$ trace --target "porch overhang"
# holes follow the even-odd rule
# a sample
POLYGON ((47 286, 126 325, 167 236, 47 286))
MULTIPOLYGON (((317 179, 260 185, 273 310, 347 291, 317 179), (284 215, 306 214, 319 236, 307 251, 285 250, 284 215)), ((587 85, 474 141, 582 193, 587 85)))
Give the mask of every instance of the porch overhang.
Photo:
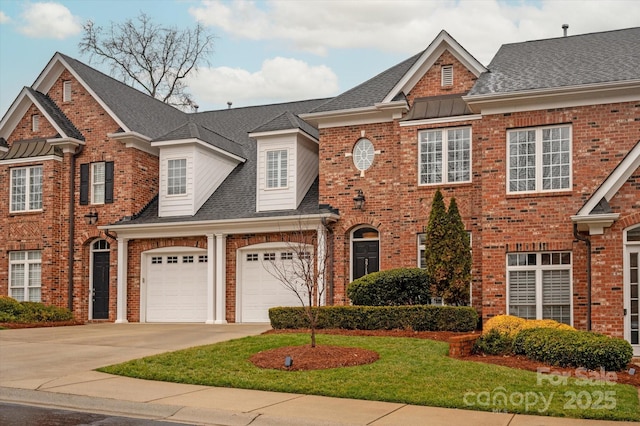
POLYGON ((605 228, 611 227, 614 222, 619 218, 620 214, 616 213, 604 213, 606 214, 574 215, 570 217, 573 223, 577 224, 578 231, 584 232, 588 231, 590 235, 603 235, 605 228))

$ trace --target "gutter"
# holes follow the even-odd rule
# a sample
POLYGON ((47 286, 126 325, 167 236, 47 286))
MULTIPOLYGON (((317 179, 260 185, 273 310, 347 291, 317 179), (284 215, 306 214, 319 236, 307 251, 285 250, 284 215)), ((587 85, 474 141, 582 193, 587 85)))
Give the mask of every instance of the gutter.
POLYGON ((575 238, 581 241, 585 242, 586 247, 588 252, 587 261, 587 331, 591 331, 592 327, 591 315, 592 299, 592 277, 591 254, 591 243, 590 239, 581 235, 578 231, 578 227, 577 223, 574 223, 573 228, 573 234, 575 238))

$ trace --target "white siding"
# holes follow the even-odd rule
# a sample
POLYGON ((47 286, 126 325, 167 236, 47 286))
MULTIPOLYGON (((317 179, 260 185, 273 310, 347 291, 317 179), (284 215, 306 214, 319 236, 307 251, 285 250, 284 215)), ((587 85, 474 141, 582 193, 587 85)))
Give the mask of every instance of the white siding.
POLYGON ((296 188, 297 196, 296 207, 301 203, 304 197, 318 175, 319 171, 318 144, 298 134, 296 169, 297 167, 297 179, 296 188))
POLYGON ((265 138, 257 141, 257 201, 256 205, 257 211, 266 211, 295 209, 297 205, 296 202, 296 183, 295 179, 296 159, 296 138, 294 134, 265 138), (286 188, 266 189, 266 152, 272 150, 281 150, 283 149, 287 150, 287 166, 288 184, 286 188))
POLYGON ((194 173, 195 151, 194 146, 177 146, 175 147, 168 147, 160 149, 160 176, 159 217, 194 215, 194 173), (168 160, 173 159, 181 159, 183 158, 187 160, 186 186, 187 188, 186 194, 174 195, 167 195, 167 174, 168 160))
POLYGON ((195 176, 194 212, 191 214, 195 214, 198 210, 216 190, 238 163, 237 161, 221 157, 221 156, 202 147, 197 147, 196 151, 194 172, 195 176))

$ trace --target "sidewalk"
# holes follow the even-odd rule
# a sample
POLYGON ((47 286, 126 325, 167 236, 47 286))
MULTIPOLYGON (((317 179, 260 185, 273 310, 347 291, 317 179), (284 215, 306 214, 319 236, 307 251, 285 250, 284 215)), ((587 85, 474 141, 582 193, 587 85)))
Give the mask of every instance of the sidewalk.
MULTIPOLYGON (((147 354, 163 352, 183 346, 184 333, 194 329, 160 328, 116 325, 80 330, 86 335, 73 337, 73 330, 51 331, 56 337, 44 332, 0 332, 0 401, 108 414, 204 425, 393 425, 537 426, 628 425, 633 423, 593 421, 439 408, 384 402, 355 400, 325 397, 150 381, 114 376, 94 371, 89 367, 90 357, 99 352, 107 353, 107 358, 137 358, 141 352, 147 354), (61 358, 73 363, 57 367, 50 364, 61 358), (170 340, 175 333, 177 344, 159 343, 162 337, 170 340), (21 373, 12 370, 10 375, 7 367, 29 369, 21 373), (49 368, 43 362, 44 358, 48 360, 49 368)), ((260 329, 228 326, 211 333, 212 327, 198 332, 198 342, 239 337, 244 334, 258 334, 260 329)))

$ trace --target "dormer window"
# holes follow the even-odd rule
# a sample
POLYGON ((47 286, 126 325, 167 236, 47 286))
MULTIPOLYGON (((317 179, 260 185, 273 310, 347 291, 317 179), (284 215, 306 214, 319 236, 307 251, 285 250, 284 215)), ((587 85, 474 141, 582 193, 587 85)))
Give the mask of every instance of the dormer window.
POLYGON ((444 87, 453 85, 453 66, 451 65, 446 65, 448 66, 443 66, 441 69, 441 85, 444 87))
POLYGON ((69 102, 72 100, 71 81, 68 80, 63 82, 63 102, 69 102))
POLYGON ((186 159, 174 159, 172 160, 168 160, 167 175, 167 195, 183 195, 187 193, 186 182, 186 159))
POLYGON ((38 132, 39 130, 39 115, 37 114, 33 114, 32 117, 32 131, 34 132, 38 132))
POLYGON ((266 180, 268 189, 283 188, 287 188, 287 183, 288 155, 287 150, 274 150, 266 152, 266 172, 267 178, 266 180))

